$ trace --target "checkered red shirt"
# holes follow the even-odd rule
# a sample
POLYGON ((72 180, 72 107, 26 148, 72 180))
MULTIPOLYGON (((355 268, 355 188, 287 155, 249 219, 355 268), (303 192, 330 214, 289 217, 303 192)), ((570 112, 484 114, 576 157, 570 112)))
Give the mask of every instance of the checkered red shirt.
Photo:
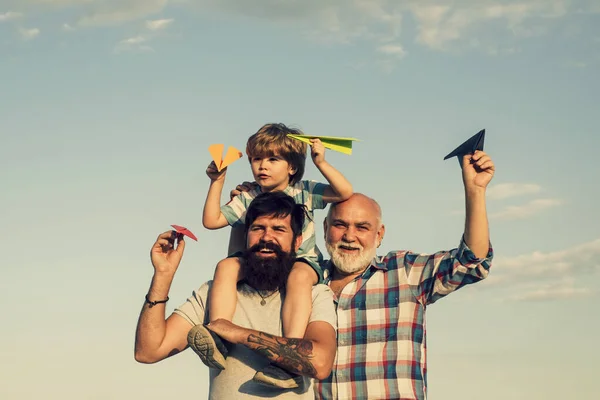
POLYGON ((491 244, 486 259, 478 259, 461 239, 460 248, 428 255, 412 253, 408 251, 389 252, 385 257, 375 259, 362 275, 346 285, 337 301, 338 329, 338 342, 337 353, 332 373, 328 378, 315 384, 315 394, 318 399, 411 399, 425 400, 427 383, 425 311, 427 305, 468 284, 474 283, 487 277, 493 255, 491 244))

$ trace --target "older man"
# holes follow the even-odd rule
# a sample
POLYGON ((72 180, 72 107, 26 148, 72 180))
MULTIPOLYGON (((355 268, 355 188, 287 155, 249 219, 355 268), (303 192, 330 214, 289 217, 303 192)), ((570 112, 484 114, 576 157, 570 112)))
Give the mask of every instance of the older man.
POLYGON ((210 368, 210 399, 272 398, 283 399, 313 399, 312 378, 323 379, 330 374, 335 353, 335 312, 331 290, 324 285, 318 285, 313 288, 312 311, 305 335, 302 339, 288 339, 281 337, 281 307, 283 295, 279 290, 285 283, 294 259, 294 252, 300 246, 304 212, 303 206, 296 204, 292 198, 280 191, 258 195, 247 209, 246 224, 245 280, 238 285, 238 297, 233 323, 223 320, 214 321, 207 326, 207 302, 210 283, 205 283, 165 321, 165 305, 172 280, 183 255, 185 244, 181 236, 175 248, 173 232, 169 231, 160 235, 150 251, 155 272, 138 322, 135 347, 135 360, 144 363, 158 362, 185 349, 189 344, 203 359, 215 363, 220 369, 210 368), (302 376, 299 387, 293 390, 272 389, 253 380, 256 371, 263 370, 270 362, 289 371, 302 376), (224 339, 230 346, 220 346, 220 338, 224 339), (225 357, 215 357, 222 352, 225 357))
POLYGON ((381 210, 376 201, 361 194, 355 194, 348 200, 331 206, 324 222, 326 246, 331 257, 329 268, 331 272, 328 284, 335 294, 338 319, 338 347, 332 374, 316 385, 316 397, 326 399, 426 399, 426 343, 425 312, 428 305, 464 286, 485 279, 491 266, 492 252, 489 236, 484 193, 495 171, 493 161, 482 150, 462 158, 462 171, 466 200, 466 220, 464 233, 458 248, 428 255, 404 251, 393 251, 382 257, 376 257, 376 251, 384 236, 385 228, 381 220, 381 210))

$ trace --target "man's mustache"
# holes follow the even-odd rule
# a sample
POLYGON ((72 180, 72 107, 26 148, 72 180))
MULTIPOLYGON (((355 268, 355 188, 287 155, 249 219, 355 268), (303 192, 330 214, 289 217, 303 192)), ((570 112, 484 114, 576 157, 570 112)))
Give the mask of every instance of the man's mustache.
POLYGON ((337 242, 334 246, 336 249, 343 248, 351 250, 363 250, 363 248, 361 245, 357 244, 352 244, 342 241, 337 242))
POLYGON ((284 253, 280 246, 275 243, 271 242, 259 242, 248 249, 248 252, 253 253, 259 252, 262 250, 269 250, 273 251, 277 254, 279 255, 284 254, 284 253))

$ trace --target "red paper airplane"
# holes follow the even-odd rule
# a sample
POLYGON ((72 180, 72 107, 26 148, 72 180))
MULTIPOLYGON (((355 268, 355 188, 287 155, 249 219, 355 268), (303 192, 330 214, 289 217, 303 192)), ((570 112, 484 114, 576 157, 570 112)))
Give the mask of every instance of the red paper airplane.
POLYGON ((176 225, 171 225, 171 227, 173 227, 177 233, 180 233, 184 235, 189 237, 194 240, 197 241, 197 237, 189 230, 186 228, 182 226, 176 225))

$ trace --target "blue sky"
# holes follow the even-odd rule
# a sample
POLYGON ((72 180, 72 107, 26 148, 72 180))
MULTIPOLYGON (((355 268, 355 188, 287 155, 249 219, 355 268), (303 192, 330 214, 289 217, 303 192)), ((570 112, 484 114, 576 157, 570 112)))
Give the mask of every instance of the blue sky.
MULTIPOLYGON (((595 125, 600 87, 600 6, 588 0, 455 1, 315 0, 216 1, 117 0, 0 0, 0 156, 2 241, 0 354, 1 399, 150 399, 207 397, 207 370, 191 351, 156 365, 140 365, 133 360, 134 329, 152 273, 148 252, 156 236, 173 224, 187 225, 200 239, 190 243, 171 290, 168 313, 211 276, 216 262, 226 254, 228 230, 208 231, 202 228, 201 213, 209 182, 204 172, 210 160, 206 147, 215 142, 244 149, 246 138, 267 122, 285 122, 310 134, 357 137, 352 156, 327 151, 326 158, 352 182, 355 189, 379 200, 387 229, 381 252, 399 249, 429 252, 458 246, 464 223, 462 184, 457 162, 441 158, 481 128, 486 128, 486 148, 498 168, 487 194, 491 236, 496 255, 490 278, 431 305, 428 315, 430 399, 595 399, 600 321, 597 316, 600 243, 597 202, 600 167, 596 157, 600 142, 595 125)), ((229 167, 226 188, 252 177, 245 158, 229 167)), ((310 163, 305 178, 322 179, 310 163)))

